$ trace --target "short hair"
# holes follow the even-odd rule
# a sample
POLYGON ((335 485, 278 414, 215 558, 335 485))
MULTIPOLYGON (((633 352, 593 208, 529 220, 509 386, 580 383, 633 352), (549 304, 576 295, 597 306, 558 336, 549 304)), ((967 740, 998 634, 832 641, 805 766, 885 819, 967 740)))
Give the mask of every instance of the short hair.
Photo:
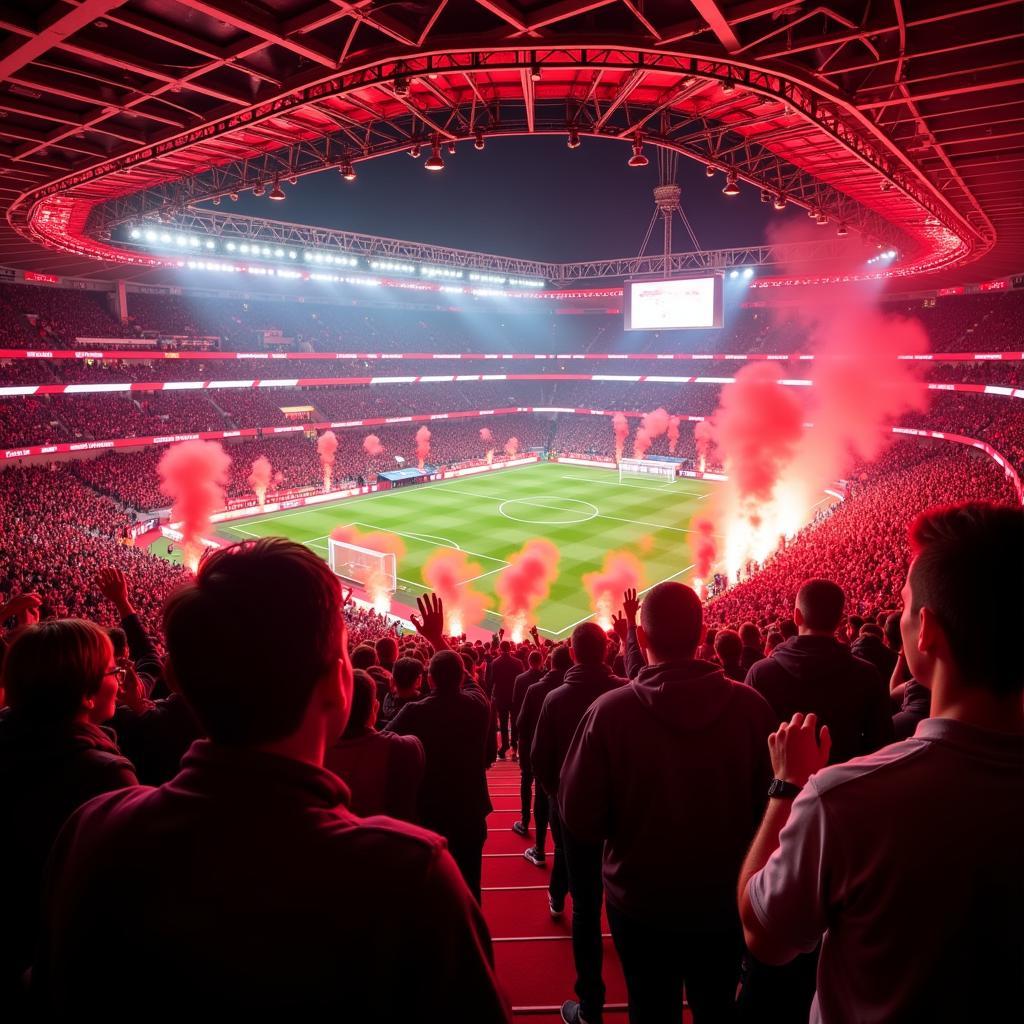
POLYGON ((460 689, 465 673, 462 657, 454 651, 446 650, 435 653, 429 662, 429 674, 437 693, 451 694, 456 692, 460 689))
POLYGON ((848 615, 847 621, 851 631, 855 635, 859 634, 860 629, 864 622, 864 618, 862 616, 855 614, 848 615))
POLYGON ((97 693, 113 653, 113 646, 106 631, 92 622, 77 618, 44 621, 19 630, 7 650, 3 665, 3 685, 10 707, 39 718, 67 720, 81 712, 83 699, 97 693))
POLYGON ((805 626, 810 629, 823 632, 834 632, 840 623, 845 603, 845 594, 839 585, 827 579, 815 578, 804 582, 799 589, 796 599, 796 606, 803 618, 805 626))
POLYGON ((361 643, 350 653, 351 661, 354 668, 366 669, 379 664, 376 648, 372 645, 367 643, 361 643))
POLYGON ((499 651, 503 654, 507 654, 511 652, 512 646, 510 642, 506 640, 502 640, 499 645, 499 651))
POLYGON ((254 745, 286 737, 299 728, 318 682, 344 655, 346 634, 340 581, 321 558, 304 546, 282 538, 264 538, 235 544, 205 555, 194 579, 174 592, 166 602, 163 617, 169 665, 185 699, 210 738, 226 745, 254 745))
POLYGON ((342 737, 348 738, 358 734, 368 726, 377 692, 376 682, 367 670, 357 669, 353 671, 353 689, 348 723, 342 737))
POLYGON ((771 652, 776 647, 783 642, 783 636, 781 632, 777 630, 769 630, 766 639, 765 648, 767 652, 771 652))
POLYGON ((737 631, 730 629, 723 629, 718 631, 714 644, 715 653, 723 664, 727 662, 739 660, 742 652, 742 642, 737 631))
POLYGON ((795 622, 792 618, 785 618, 779 624, 779 630, 786 640, 798 635, 798 629, 795 622))
POLYGON ((740 639, 745 646, 755 646, 760 644, 762 639, 759 627, 752 622, 748 621, 741 625, 739 632, 740 639))
POLYGON ((108 627, 107 633, 112 645, 115 658, 125 657, 129 652, 129 647, 125 631, 119 627, 108 627))
POLYGON ((1002 696, 1018 695, 1024 687, 1024 645, 1021 640, 1021 624, 1024 620, 1024 584, 1020 566, 1024 565, 1024 508, 977 502, 929 510, 919 515, 910 528, 910 543, 913 559, 908 578, 911 594, 911 611, 915 614, 924 606, 935 616, 947 639, 954 662, 967 684, 984 688, 1002 696))
POLYGON ((641 606, 641 624, 651 649, 658 655, 670 658, 692 658, 698 645, 703 627, 703 609, 699 598, 692 587, 670 580, 657 585, 647 593, 641 606))
POLYGON ((576 626, 571 636, 571 647, 574 660, 582 664, 601 664, 604 659, 608 643, 604 630, 596 622, 588 621, 576 626))
POLYGON ((401 657, 395 662, 392 674, 396 691, 403 692, 413 689, 422 678, 424 670, 423 662, 411 657, 401 657))
POLYGON ((539 650, 535 649, 529 652, 528 661, 530 668, 540 668, 544 659, 544 654, 539 650))
POLYGON ((714 627, 709 627, 705 633, 705 643, 713 646, 718 630, 714 627))
POLYGON ((568 645, 562 644, 554 648, 551 657, 551 664, 552 670, 564 673, 572 666, 572 656, 571 651, 568 645))
POLYGON ((394 664, 398 656, 398 645, 396 639, 392 636, 384 636, 377 639, 375 644, 375 648, 378 659, 378 663, 386 667, 394 664))
POLYGON ((899 651, 902 647, 902 639, 900 623, 901 616, 899 612, 893 612, 886 616, 883 630, 885 641, 890 648, 899 651))
POLYGON ((866 622, 860 627, 859 636, 873 636, 879 640, 883 640, 884 634, 882 628, 872 622, 866 622))

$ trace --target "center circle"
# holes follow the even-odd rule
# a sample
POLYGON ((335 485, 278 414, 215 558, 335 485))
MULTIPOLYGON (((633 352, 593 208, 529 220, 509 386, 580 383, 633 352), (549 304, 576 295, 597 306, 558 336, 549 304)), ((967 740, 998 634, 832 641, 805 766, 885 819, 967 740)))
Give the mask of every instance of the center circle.
POLYGON ((583 523, 599 516, 599 509, 589 502, 565 497, 539 496, 535 497, 505 500, 497 507, 500 515, 513 521, 534 525, 567 525, 583 523), (581 507, 577 508, 566 508, 567 504, 581 507), (562 513, 563 518, 552 518, 562 513))

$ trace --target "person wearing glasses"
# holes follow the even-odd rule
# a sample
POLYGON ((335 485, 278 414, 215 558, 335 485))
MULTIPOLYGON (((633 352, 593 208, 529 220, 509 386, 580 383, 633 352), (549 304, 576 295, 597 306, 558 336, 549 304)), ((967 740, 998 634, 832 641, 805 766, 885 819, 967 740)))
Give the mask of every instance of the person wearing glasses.
POLYGON ((43 869, 55 836, 72 812, 96 795, 138 784, 135 771, 103 724, 111 718, 127 670, 115 660, 112 644, 105 630, 83 619, 62 619, 28 625, 12 637, 4 661, 2 679, 8 706, 0 714, 0 817, 4 839, 0 846, 0 876, 4 881, 4 910, 0 917, 0 1005, 16 1006, 22 997, 24 974, 34 954, 37 913, 43 869))

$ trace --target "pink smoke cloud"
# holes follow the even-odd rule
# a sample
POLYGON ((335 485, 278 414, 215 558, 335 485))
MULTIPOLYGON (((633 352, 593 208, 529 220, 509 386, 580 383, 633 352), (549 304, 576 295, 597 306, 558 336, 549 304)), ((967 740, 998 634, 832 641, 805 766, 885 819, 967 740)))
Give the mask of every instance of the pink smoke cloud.
POLYGON ((629 431, 629 424, 626 416, 621 413, 616 413, 612 418, 612 423, 615 439, 615 444, 616 462, 621 461, 624 450, 625 444, 629 431))
POLYGON ((515 457, 519 450, 519 439, 513 436, 509 438, 504 447, 505 454, 511 457, 515 457))
POLYGON ((230 457, 219 442, 195 440, 172 445, 163 455, 157 465, 161 493, 172 499, 172 520, 181 522, 183 559, 186 566, 195 572, 204 549, 203 538, 210 530, 210 516, 224 507, 225 489, 229 482, 230 457))
POLYGON ((363 447, 364 451, 367 455, 372 457, 381 454, 384 449, 378 436, 374 434, 368 434, 363 441, 363 447))
POLYGON ((324 490, 330 490, 338 442, 338 438, 333 431, 328 430, 321 434, 317 441, 317 449, 323 471, 324 490))
POLYGON ((482 575, 481 565, 470 561, 465 551, 449 548, 436 548, 423 565, 422 576, 427 586, 442 599, 445 612, 445 629, 451 635, 460 635, 470 627, 482 621, 490 604, 487 596, 471 588, 468 582, 482 575))
POLYGON ((668 421, 667 432, 669 443, 669 450, 670 454, 675 454, 680 436, 680 423, 681 421, 679 416, 671 416, 668 421))
POLYGON ((590 598, 591 606, 597 614, 599 624, 606 629, 612 628, 612 613, 620 606, 624 591, 631 588, 639 590, 643 588, 645 580, 644 568, 639 559, 629 551, 610 551, 605 554, 601 571, 583 574, 582 582, 590 598))
POLYGON ((535 623, 535 610, 548 597, 552 583, 557 579, 560 553, 556 545, 545 538, 532 538, 526 542, 520 550, 509 557, 509 565, 496 575, 495 590, 499 599, 499 609, 506 627, 514 640, 521 640, 529 627, 535 623))
POLYGON ((419 468, 423 469, 430 452, 430 447, 431 431, 425 426, 421 426, 417 431, 415 436, 416 446, 416 452, 419 468))
POLYGON ((258 503, 261 507, 265 505, 267 491, 271 481, 272 469, 270 461, 264 456, 259 456, 252 462, 251 471, 248 482, 255 492, 258 503))

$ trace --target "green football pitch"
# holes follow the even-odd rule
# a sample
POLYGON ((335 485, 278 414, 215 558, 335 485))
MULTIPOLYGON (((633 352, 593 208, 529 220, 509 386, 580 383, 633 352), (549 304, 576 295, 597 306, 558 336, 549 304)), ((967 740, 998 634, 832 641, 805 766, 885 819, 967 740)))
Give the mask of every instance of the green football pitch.
MULTIPOLYGON (((542 463, 521 468, 396 489, 316 507, 251 518, 218 528, 218 536, 231 540, 274 535, 301 541, 327 559, 329 533, 338 526, 353 525, 362 531, 385 530, 401 536, 407 553, 398 560, 399 590, 395 599, 410 605, 426 590, 420 573, 424 562, 437 547, 461 548, 479 566, 472 587, 491 596, 495 609, 494 582, 510 555, 532 537, 545 537, 560 549, 559 573, 547 600, 538 608, 538 625, 549 636, 560 637, 593 614, 582 580, 583 574, 600 570, 606 552, 623 549, 636 555, 645 568, 645 589, 672 577, 687 579, 691 561, 687 527, 714 485, 684 478, 674 482, 636 479, 620 483, 613 472, 557 463, 542 463)), ((491 612, 482 626, 496 629, 501 619, 491 612)))

